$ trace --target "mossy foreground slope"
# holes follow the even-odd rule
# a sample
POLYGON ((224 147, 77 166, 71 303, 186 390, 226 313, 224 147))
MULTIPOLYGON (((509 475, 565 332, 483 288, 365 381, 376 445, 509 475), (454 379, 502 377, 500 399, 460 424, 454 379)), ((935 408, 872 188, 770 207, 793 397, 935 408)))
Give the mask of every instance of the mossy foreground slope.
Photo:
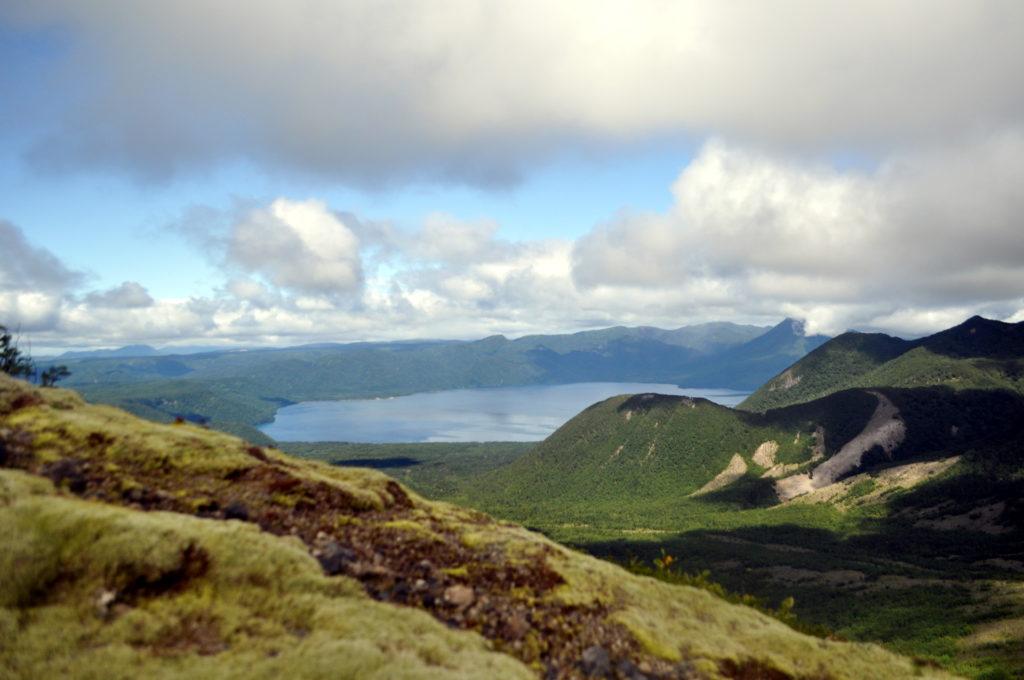
POLYGON ((942 675, 873 645, 840 643, 808 637, 750 609, 725 602, 705 592, 631 575, 615 566, 571 551, 525 530, 458 507, 425 501, 379 473, 299 461, 199 427, 148 423, 113 408, 87 405, 71 391, 39 390, 0 375, 0 633, 0 676, 13 678, 312 677, 586 677, 896 678, 942 675))

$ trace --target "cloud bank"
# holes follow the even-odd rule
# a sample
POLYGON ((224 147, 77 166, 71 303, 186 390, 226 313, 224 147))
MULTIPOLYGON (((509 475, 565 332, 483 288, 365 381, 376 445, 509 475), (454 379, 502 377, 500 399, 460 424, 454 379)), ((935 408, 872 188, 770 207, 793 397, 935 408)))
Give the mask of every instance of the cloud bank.
POLYGON ((1016 1, 807 3, 728 3, 479 1, 385 3, 318 0, 296 4, 237 0, 138 4, 127 0, 83 3, 71 0, 38 0, 0 8, 0 19, 20 31, 46 31, 66 37, 26 98, 61 92, 51 114, 10 104, 8 115, 34 133, 27 154, 36 168, 58 171, 113 170, 152 180, 239 160, 361 184, 383 184, 410 180, 455 181, 481 185, 506 184, 553 154, 581 148, 607 148, 668 137, 717 135, 749 145, 793 152, 922 146, 1017 124, 1024 112, 1019 64, 1024 63, 1024 5, 1016 1))
POLYGON ((552 158, 684 142, 698 151, 670 188, 671 206, 660 212, 627 207, 574 239, 515 240, 494 221, 438 212, 411 226, 371 220, 310 195, 285 195, 224 211, 199 206, 177 225, 223 275, 199 298, 154 300, 140 280, 99 291, 10 223, 0 222, 0 319, 21 324, 44 341, 83 345, 196 340, 254 343, 521 334, 618 324, 678 325, 714 319, 771 323, 786 315, 806 318, 812 331, 834 333, 851 327, 920 335, 979 313, 1018 320, 1024 313, 1024 89, 1019 86, 1024 53, 1024 4, 1013 1, 707 3, 459 0, 451 2, 199 2, 150 3, 39 0, 0 6, 0 25, 11 34, 50 40, 27 71, 10 76, 20 94, 0 101, 0 141, 14 135, 23 159, 36 171, 117 175, 147 182, 201 177, 203 172, 234 164, 310 186, 384 187, 419 182, 506 187, 552 158))

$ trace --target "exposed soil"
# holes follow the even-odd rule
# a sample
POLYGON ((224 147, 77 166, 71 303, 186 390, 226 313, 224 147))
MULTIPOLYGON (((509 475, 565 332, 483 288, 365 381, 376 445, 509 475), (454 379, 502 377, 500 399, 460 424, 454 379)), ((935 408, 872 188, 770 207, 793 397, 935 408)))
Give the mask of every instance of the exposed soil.
POLYGON ((716 476, 697 491, 690 495, 696 496, 706 494, 720 489, 734 482, 742 477, 748 471, 748 466, 742 457, 738 454, 734 454, 727 466, 716 476))
POLYGON ((906 427, 899 415, 899 411, 887 397, 879 392, 869 392, 878 399, 878 404, 873 414, 861 433, 848 442, 833 456, 815 468, 812 475, 814 489, 829 485, 858 467, 864 455, 873 448, 880 447, 887 456, 901 444, 906 435, 906 427))
POLYGON ((779 443, 772 440, 764 442, 757 447, 752 456, 753 462, 764 468, 770 468, 775 465, 775 457, 779 449, 779 443))

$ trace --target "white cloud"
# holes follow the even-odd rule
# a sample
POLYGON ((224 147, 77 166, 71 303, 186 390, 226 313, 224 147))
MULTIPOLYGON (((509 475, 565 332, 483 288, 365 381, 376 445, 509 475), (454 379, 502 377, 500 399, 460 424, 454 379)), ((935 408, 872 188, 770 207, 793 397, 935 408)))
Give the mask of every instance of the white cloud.
POLYGON ((21 291, 0 291, 0 324, 10 329, 17 329, 27 332, 52 328, 60 316, 61 300, 59 296, 43 292, 21 291))
POLYGON ((317 201, 294 201, 279 198, 268 207, 252 210, 234 225, 228 240, 227 256, 229 261, 247 271, 263 276, 269 283, 284 289, 330 295, 352 293, 361 287, 363 280, 358 238, 337 215, 329 211, 324 203, 317 201))
POLYGON ((490 221, 467 222, 450 215, 442 213, 434 213, 427 216, 422 227, 403 248, 412 258, 441 263, 463 263, 481 260, 492 256, 501 251, 507 251, 507 245, 494 240, 498 229, 497 223, 490 221))
POLYGON ((47 168, 113 167, 153 178, 237 158, 320 174, 348 181, 377 183, 428 178, 486 184, 513 180, 526 166, 556 151, 588 145, 606 146, 667 136, 713 134, 775 148, 814 150, 925 144, 1016 124, 1024 111, 1019 64, 1024 63, 1024 4, 1010 0, 980 2, 700 3, 559 1, 404 3, 311 1, 301 4, 228 0, 213 4, 199 0, 151 4, 142 11, 129 0, 84 3, 73 0, 39 0, 7 4, 0 17, 27 30, 56 24, 69 39, 54 81, 39 80, 37 97, 60 91, 52 117, 33 109, 34 161, 47 168))
POLYGON ((314 200, 299 201, 284 197, 231 214, 208 213, 213 229, 198 240, 210 260, 224 267, 225 283, 205 298, 151 301, 141 283, 127 282, 107 291, 73 296, 74 276, 8 226, 25 258, 35 258, 40 289, 0 290, 0 320, 32 329, 35 341, 83 345, 183 341, 282 344, 321 340, 348 341, 426 337, 457 338, 567 331, 614 324, 673 326, 711 320, 772 323, 787 315, 807 319, 809 332, 838 333, 849 327, 917 335, 945 328, 975 313, 1017 320, 1024 311, 1024 239, 1020 239, 1019 215, 1024 214, 1024 196, 1016 190, 1024 176, 1024 135, 1010 131, 928 150, 895 154, 873 169, 844 170, 719 141, 707 143, 671 187, 675 204, 662 213, 621 213, 577 240, 506 241, 495 223, 435 213, 416 228, 364 221, 314 200))
POLYGON ((28 332, 51 327, 59 317, 62 296, 70 289, 82 281, 83 275, 70 269, 50 251, 35 246, 28 241, 21 229, 9 222, 0 219, 0 325, 28 332))
POLYGON ((29 243, 21 229, 9 222, 0 219, 0 291, 60 292, 80 282, 83 278, 81 273, 71 270, 52 253, 46 249, 37 247, 29 243))
POLYGON ((94 292, 87 295, 85 300, 91 305, 119 309, 147 307, 154 303, 153 299, 142 285, 133 281, 125 281, 120 285, 101 292, 94 292))
POLYGON ((575 281, 584 289, 611 288, 626 293, 638 286, 672 291, 696 281, 719 281, 733 291, 732 314, 772 308, 811 319, 812 326, 828 332, 840 332, 850 325, 871 324, 915 330, 953 317, 960 310, 1019 299, 1024 283, 1024 244, 1019 219, 1024 212, 1024 135, 1014 130, 948 147, 894 155, 874 171, 842 171, 715 142, 706 145, 673 185, 675 206, 665 214, 628 217, 595 228, 576 243, 573 256, 575 281))

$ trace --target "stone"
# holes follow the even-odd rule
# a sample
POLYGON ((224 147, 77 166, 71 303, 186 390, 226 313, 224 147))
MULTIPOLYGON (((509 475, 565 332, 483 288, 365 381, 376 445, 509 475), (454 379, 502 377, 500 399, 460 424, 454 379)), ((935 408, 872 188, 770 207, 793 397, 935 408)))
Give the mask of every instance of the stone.
POLYGON ((648 680, 648 676, 643 673, 637 665, 629 659, 624 659, 616 667, 618 677, 627 680, 648 680))
POLYGON ((249 518, 249 514, 247 506, 240 501, 236 500, 228 503, 223 510, 225 519, 234 519, 243 521, 247 521, 249 518))
POLYGON ((466 607, 473 603, 475 596, 473 589, 465 585, 460 584, 447 587, 444 592, 444 601, 461 609, 466 607))
POLYGON ((345 571, 347 565, 355 562, 358 557, 354 550, 341 545, 336 541, 331 540, 322 548, 317 558, 326 574, 331 575, 336 575, 345 571))
POLYGON ((594 645, 584 650, 581 657, 580 666, 584 674, 591 677, 605 678, 610 676, 612 668, 608 652, 602 646, 594 645))

